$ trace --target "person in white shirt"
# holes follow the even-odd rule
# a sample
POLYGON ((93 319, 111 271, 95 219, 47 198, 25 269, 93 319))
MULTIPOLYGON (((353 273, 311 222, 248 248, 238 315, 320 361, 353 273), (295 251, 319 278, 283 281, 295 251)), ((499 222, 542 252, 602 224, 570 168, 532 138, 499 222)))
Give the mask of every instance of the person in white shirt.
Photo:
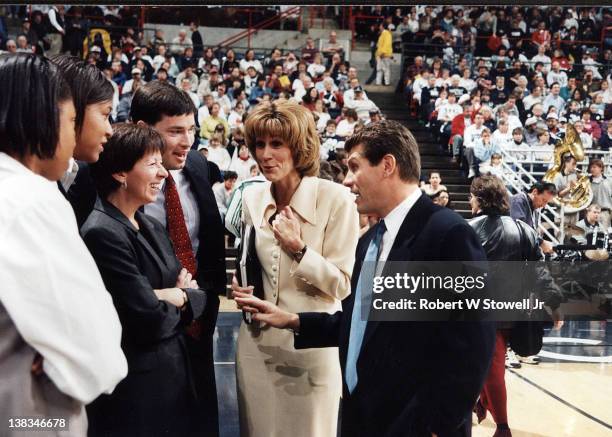
POLYGON ((233 130, 238 127, 243 125, 243 117, 245 112, 244 103, 242 102, 237 102, 234 108, 228 117, 228 124, 231 130, 233 130))
POLYGON ((352 78, 349 83, 350 88, 345 91, 343 95, 344 101, 344 105, 351 108, 352 103, 355 98, 355 90, 358 86, 361 89, 363 100, 369 100, 367 94, 360 85, 358 78, 352 78))
POLYGON ((315 53, 313 63, 310 64, 307 69, 308 74, 313 78, 318 78, 316 77, 322 76, 326 69, 325 65, 323 64, 322 55, 319 53, 315 53))
POLYGON ((559 84, 562 88, 567 86, 568 82, 568 78, 566 72, 560 70, 560 64, 557 60, 552 63, 552 70, 547 74, 546 79, 548 85, 551 86, 555 82, 559 84))
POLYGON ((484 118, 483 114, 479 111, 474 117, 474 123, 469 126, 465 127, 463 138, 464 136, 463 143, 464 147, 469 148, 473 148, 476 141, 480 140, 482 131, 484 128, 484 118))
POLYGON ((224 114, 230 114, 232 105, 229 97, 226 93, 226 88, 225 84, 219 84, 217 87, 217 91, 214 91, 212 94, 214 101, 220 105, 220 108, 224 114))
POLYGON ((187 32, 183 29, 179 31, 178 36, 173 39, 170 51, 174 55, 182 55, 187 47, 193 48, 193 43, 191 38, 187 37, 187 32))
POLYGON ((532 67, 538 62, 543 62, 543 71, 545 74, 549 70, 551 63, 551 58, 546 55, 546 45, 538 45, 538 54, 531 58, 530 62, 532 67))
POLYGON ((0 127, 0 210, 0 315, 0 374, 3 382, 0 386, 0 420, 8 426, 3 435, 14 436, 23 434, 8 428, 9 418, 19 416, 38 416, 47 419, 64 418, 72 436, 84 436, 87 432, 87 420, 84 406, 103 393, 110 393, 127 374, 127 362, 121 348, 121 327, 117 314, 94 261, 79 235, 75 217, 70 205, 58 190, 57 182, 64 175, 76 145, 75 121, 76 113, 70 89, 56 66, 44 58, 29 53, 0 58, 0 112, 6 116, 0 127), (57 115, 57 117, 39 117, 40 113, 57 115))
POLYGON ((191 92, 192 88, 190 80, 188 78, 184 77, 180 83, 180 88, 187 93, 193 102, 195 107, 195 108, 199 108, 201 103, 199 98, 197 94, 192 91, 191 92))
POLYGON ((345 101, 345 107, 355 110, 358 116, 358 118, 366 123, 369 122, 369 113, 378 109, 375 103, 365 97, 365 93, 361 87, 362 86, 358 86, 353 89, 354 93, 354 98, 349 101, 345 101))
POLYGON ((263 74, 263 67, 260 61, 255 58, 255 53, 253 49, 248 49, 245 54, 244 58, 239 62, 240 70, 246 73, 249 66, 253 66, 259 74, 263 74))
POLYGON ((438 120, 443 124, 452 122, 453 118, 463 112, 463 108, 456 101, 457 99, 454 93, 448 93, 447 100, 444 104, 443 102, 438 109, 438 120))
POLYGON ((223 136, 219 134, 214 134, 210 139, 207 146, 208 152, 208 160, 215 163, 219 168, 222 171, 228 170, 231 163, 231 158, 228 151, 223 144, 224 140, 223 136))
POLYGON ((477 85, 475 81, 471 78, 471 72, 469 68, 465 68, 462 77, 459 82, 459 86, 465 88, 468 92, 468 93, 472 91, 477 85))
POLYGON ((507 119, 500 119, 497 124, 498 128, 493 132, 491 139, 492 144, 501 148, 507 147, 511 144, 513 140, 512 129, 510 129, 507 119))
POLYGON ((253 165, 256 165, 256 162, 251 156, 247 146, 243 144, 234 150, 234 155, 231 162, 229 169, 237 174, 237 183, 239 183, 243 180, 250 178, 250 172, 253 165))
POLYGON ((225 171, 223 176, 224 182, 217 182, 212 188, 222 221, 224 221, 227 210, 233 191, 235 185, 238 177, 235 171, 227 170, 229 171, 225 171))
POLYGON ((344 117, 338 124, 336 128, 336 135, 342 138, 346 138, 350 137, 353 133, 354 128, 358 121, 358 116, 355 110, 346 108, 343 109, 344 117))
POLYGON ((574 122, 574 127, 579 136, 582 143, 583 148, 586 149, 591 149, 593 146, 593 140, 592 135, 589 134, 584 131, 584 124, 582 120, 578 120, 574 122))
POLYGON ((532 93, 523 98, 523 104, 526 111, 528 111, 537 103, 542 103, 544 99, 542 95, 542 87, 537 86, 532 89, 532 93))

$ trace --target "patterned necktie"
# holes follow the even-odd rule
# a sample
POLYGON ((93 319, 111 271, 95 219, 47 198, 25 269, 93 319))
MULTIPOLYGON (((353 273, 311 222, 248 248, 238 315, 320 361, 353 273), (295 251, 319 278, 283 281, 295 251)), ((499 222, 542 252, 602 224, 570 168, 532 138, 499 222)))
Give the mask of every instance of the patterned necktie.
MULTIPOLYGON (((170 238, 173 243, 176 255, 183 267, 187 269, 192 275, 195 278, 197 272, 196 261, 187 227, 176 184, 171 174, 169 172, 166 181, 165 200, 165 204, 167 220, 167 225, 170 238)), ((199 320, 195 320, 187 327, 187 334, 196 339, 200 339, 202 328, 199 320)))
POLYGON ((386 225, 382 219, 377 226, 374 236, 369 245, 364 259, 362 265, 355 293, 353 311, 351 317, 351 323, 345 373, 345 378, 349 392, 352 393, 356 386, 358 381, 357 368, 357 360, 359 356, 367 323, 367 319, 362 319, 362 308, 369 307, 372 291, 373 280, 379 253, 382 237, 386 231, 386 225))
POLYGON ((174 245, 175 254, 183 266, 195 277, 196 273, 196 261, 187 227, 184 216, 176 184, 171 174, 169 174, 166 180, 165 200, 165 204, 167 219, 167 225, 170 238, 174 245))

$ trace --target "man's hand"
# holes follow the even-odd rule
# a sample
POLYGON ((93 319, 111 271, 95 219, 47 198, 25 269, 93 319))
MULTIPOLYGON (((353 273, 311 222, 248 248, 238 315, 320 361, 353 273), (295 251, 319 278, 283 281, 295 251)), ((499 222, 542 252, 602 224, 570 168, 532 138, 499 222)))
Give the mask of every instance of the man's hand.
POLYGON ((540 247, 543 253, 546 254, 551 254, 554 252, 553 247, 551 242, 544 240, 540 243, 540 247))
POLYGON ((253 320, 259 321, 280 329, 292 329, 295 331, 299 330, 299 318, 297 314, 292 313, 285 311, 268 301, 262 300, 247 293, 242 293, 238 291, 233 291, 233 296, 239 307, 244 311, 252 313, 253 320))

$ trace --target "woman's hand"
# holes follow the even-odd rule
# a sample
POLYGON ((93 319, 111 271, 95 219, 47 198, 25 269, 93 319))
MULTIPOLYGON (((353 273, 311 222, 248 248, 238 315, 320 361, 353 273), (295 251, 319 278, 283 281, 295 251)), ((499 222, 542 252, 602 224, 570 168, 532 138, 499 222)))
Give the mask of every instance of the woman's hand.
POLYGON ((248 293, 244 293, 237 291, 233 291, 233 296, 239 307, 244 311, 252 313, 252 319, 280 329, 289 328, 295 331, 299 330, 299 318, 297 314, 291 313, 283 310, 270 302, 255 297, 248 293))
POLYGON ((179 308, 183 307, 185 303, 185 293, 182 289, 178 288, 168 288, 166 289, 154 289, 155 294, 159 300, 165 301, 179 308))
POLYGON ((305 245, 301 238, 301 229, 299 221, 289 206, 287 206, 281 210, 272 223, 273 232, 275 237, 279 242, 282 249, 292 255, 293 254, 303 249, 305 245))

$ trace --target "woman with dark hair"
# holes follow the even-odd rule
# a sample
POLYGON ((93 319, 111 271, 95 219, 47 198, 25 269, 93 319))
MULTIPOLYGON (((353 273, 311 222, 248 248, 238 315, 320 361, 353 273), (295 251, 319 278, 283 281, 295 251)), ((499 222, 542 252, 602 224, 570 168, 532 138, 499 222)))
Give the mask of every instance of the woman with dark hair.
MULTIPOLYGON (((513 219, 509 216, 510 206, 509 194, 501 179, 492 175, 485 175, 472 180, 469 200, 472 213, 475 217, 468 222, 476 232, 487 255, 487 261, 536 261, 543 258, 538 242, 538 236, 534 229, 522 221, 513 219)), ((479 423, 483 421, 489 411, 492 415, 497 427, 493 437, 512 437, 508 424, 507 405, 507 396, 505 382, 505 356, 513 322, 498 322, 495 348, 490 370, 475 408, 479 423)), ((556 322, 554 327, 560 327, 559 321, 561 317, 557 310, 561 300, 549 284, 540 283, 538 288, 545 297, 545 302, 553 311, 553 318, 556 322)), ((504 295, 503 290, 496 289, 495 292, 504 295)), ((513 288, 516 284, 507 284, 513 288)))
POLYGON ((59 55, 52 58, 52 62, 57 65, 62 72, 73 94, 76 111, 76 147, 73 154, 73 158, 58 185, 62 192, 71 204, 77 219, 77 223, 80 227, 93 208, 96 198, 96 193, 89 172, 88 164, 96 162, 108 139, 112 134, 110 115, 112 111, 114 90, 110 82, 95 65, 91 65, 75 57, 64 55, 59 55))
MULTIPOLYGON (((8 425, 10 416, 42 416, 48 418, 64 418, 72 435, 85 435, 87 427, 84 406, 102 393, 111 391, 127 372, 125 357, 119 347, 121 329, 117 315, 93 260, 79 236, 70 207, 58 191, 55 182, 63 175, 75 148, 75 110, 70 89, 57 67, 44 58, 30 54, 0 55, 0 213, 0 284, 0 373, 3 381, 0 385, 0 420, 8 425)), ((7 427, 8 436, 22 434, 7 427)))
POLYGON ((318 91, 315 87, 311 87, 306 90, 306 94, 302 97, 303 106, 311 112, 315 110, 315 105, 317 101, 321 99, 320 95, 318 91))
POLYGON ((117 126, 98 162, 90 168, 100 199, 80 231, 98 266, 107 289, 112 297, 123 328, 121 345, 127 357, 129 370, 128 375, 109 396, 102 396, 88 407, 91 436, 123 435, 138 436, 180 436, 189 435, 200 427, 202 421, 197 418, 193 379, 184 337, 186 326, 203 313, 206 303, 206 295, 176 257, 165 227, 158 221, 140 211, 143 206, 156 200, 162 182, 169 174, 162 164, 162 155, 165 146, 161 135, 151 127, 139 124, 125 124, 117 126))
POLYGON ((449 192, 445 189, 442 189, 429 196, 433 203, 434 203, 447 208, 453 209, 453 207, 449 196, 449 192))

